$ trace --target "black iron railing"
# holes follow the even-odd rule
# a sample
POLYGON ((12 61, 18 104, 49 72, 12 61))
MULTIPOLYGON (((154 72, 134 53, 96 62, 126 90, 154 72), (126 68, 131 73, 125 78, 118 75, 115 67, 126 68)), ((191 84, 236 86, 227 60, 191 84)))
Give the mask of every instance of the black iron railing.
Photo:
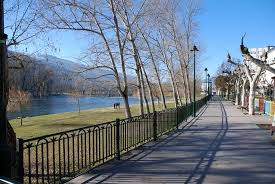
MULTIPOLYGON (((26 183, 62 183, 74 176, 90 169, 114 158, 120 159, 121 155, 151 140, 156 140, 159 136, 176 128, 178 128, 179 124, 192 115, 192 103, 188 105, 176 108, 173 108, 127 119, 119 119, 109 122, 76 129, 34 138, 24 140, 19 138, 19 169, 20 181, 26 183)), ((196 102, 196 107, 198 111, 210 99, 206 97, 196 102)))

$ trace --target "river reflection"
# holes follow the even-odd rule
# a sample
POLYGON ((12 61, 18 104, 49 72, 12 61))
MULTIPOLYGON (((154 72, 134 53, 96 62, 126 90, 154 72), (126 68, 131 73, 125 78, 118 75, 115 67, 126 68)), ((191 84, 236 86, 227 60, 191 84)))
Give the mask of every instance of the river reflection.
MULTIPOLYGON (((71 96, 61 95, 63 96, 52 96, 37 98, 32 98, 31 102, 23 108, 22 113, 24 117, 28 117, 42 115, 59 113, 66 112, 78 111, 78 98, 71 96)), ((81 96, 83 97, 79 97, 80 101, 80 109, 83 110, 96 108, 103 107, 112 107, 114 103, 119 103, 123 106, 123 99, 120 97, 101 97, 81 96)), ((8 117, 9 119, 13 119, 22 115, 18 112, 14 112, 12 113, 8 113, 8 117)), ((138 98, 134 97, 129 97, 129 103, 132 104, 137 104, 138 102, 138 98)))

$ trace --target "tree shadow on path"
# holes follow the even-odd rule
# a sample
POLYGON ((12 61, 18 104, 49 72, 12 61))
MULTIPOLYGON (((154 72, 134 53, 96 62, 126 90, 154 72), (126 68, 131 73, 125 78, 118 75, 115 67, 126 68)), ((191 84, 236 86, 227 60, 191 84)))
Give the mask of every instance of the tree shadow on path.
MULTIPOLYGON (((176 183, 202 183, 211 165, 228 129, 227 115, 222 103, 218 98, 216 100, 220 106, 222 117, 220 130, 216 128, 217 134, 204 150, 200 150, 194 151, 200 155, 181 158, 169 158, 168 154, 167 157, 159 159, 150 159, 150 154, 168 150, 169 153, 175 151, 181 151, 184 155, 184 150, 179 149, 185 149, 185 146, 179 147, 173 143, 178 142, 182 145, 180 136, 184 133, 189 133, 191 128, 196 122, 202 118, 208 106, 206 106, 200 110, 197 117, 191 119, 190 121, 182 123, 179 129, 173 132, 163 136, 156 142, 151 142, 139 147, 133 151, 124 155, 120 161, 116 160, 113 160, 103 165, 93 169, 86 173, 87 178, 86 178, 80 183, 103 183, 108 182, 112 183, 112 178, 119 173, 119 181, 125 182, 126 177, 128 182, 133 182, 135 181, 128 176, 134 174, 151 175, 163 177, 169 175, 181 175, 180 179, 176 178, 166 179, 167 182, 176 183), (168 164, 189 162, 193 159, 197 160, 191 164, 195 165, 192 170, 182 171, 176 170, 168 164), (167 164, 166 170, 153 170, 147 171, 146 167, 155 164, 167 164), (173 140, 178 139, 180 141, 175 141, 170 145, 173 140), (144 161, 145 157, 147 161, 144 161), (124 178, 123 175, 127 175, 124 178)), ((205 129, 201 131, 207 130, 205 129)))

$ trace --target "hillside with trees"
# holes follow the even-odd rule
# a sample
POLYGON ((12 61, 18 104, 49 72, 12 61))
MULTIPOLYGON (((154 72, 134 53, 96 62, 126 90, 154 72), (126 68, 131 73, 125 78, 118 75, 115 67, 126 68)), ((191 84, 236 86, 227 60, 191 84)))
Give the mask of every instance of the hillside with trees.
POLYGON ((20 53, 10 52, 9 55, 9 78, 10 88, 19 90, 24 91, 29 93, 33 96, 46 96, 50 95, 71 94, 87 95, 118 96, 117 90, 114 89, 113 80, 109 75, 107 77, 108 71, 102 69, 98 69, 92 72, 83 72, 85 65, 67 60, 61 59, 50 55, 30 56, 25 55, 20 53), (92 80, 92 78, 97 78, 98 75, 104 74, 104 72, 107 76, 98 80, 92 80))

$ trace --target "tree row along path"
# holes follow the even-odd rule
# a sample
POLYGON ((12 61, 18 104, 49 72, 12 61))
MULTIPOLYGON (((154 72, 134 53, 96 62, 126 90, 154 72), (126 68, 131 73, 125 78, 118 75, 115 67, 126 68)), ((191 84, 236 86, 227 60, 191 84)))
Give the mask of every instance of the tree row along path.
POLYGON ((275 183, 275 141, 270 136, 270 132, 259 128, 256 123, 265 123, 268 121, 262 116, 253 116, 245 115, 228 101, 220 101, 219 97, 214 97, 200 112, 196 118, 192 119, 191 118, 176 131, 161 137, 155 142, 151 142, 123 156, 120 161, 114 160, 103 165, 73 179, 68 183, 212 183, 275 183))

